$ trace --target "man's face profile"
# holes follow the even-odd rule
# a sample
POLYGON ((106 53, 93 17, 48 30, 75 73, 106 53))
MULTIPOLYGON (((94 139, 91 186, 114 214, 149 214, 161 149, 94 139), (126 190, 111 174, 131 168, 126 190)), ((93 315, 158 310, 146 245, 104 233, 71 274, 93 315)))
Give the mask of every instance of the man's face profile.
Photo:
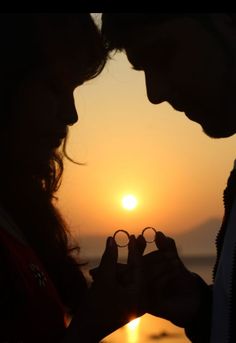
POLYGON ((158 104, 162 102, 167 101, 175 110, 184 112, 189 119, 200 124, 207 135, 217 138, 230 136, 235 133, 236 123, 231 111, 226 110, 231 95, 229 87, 232 71, 228 66, 228 56, 218 37, 205 27, 200 21, 193 18, 183 17, 165 21, 157 25, 153 24, 132 31, 126 50, 127 56, 134 69, 143 71, 145 75, 146 88, 149 101, 154 104, 158 104), (224 125, 221 124, 223 119, 224 125))

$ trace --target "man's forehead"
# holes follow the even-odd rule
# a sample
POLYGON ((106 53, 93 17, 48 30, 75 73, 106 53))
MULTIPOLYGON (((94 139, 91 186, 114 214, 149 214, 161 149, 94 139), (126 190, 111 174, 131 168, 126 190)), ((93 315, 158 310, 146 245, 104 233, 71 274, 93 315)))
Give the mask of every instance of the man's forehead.
POLYGON ((170 45, 171 43, 176 44, 181 41, 184 40, 192 39, 200 33, 200 28, 203 29, 202 23, 198 21, 193 18, 189 17, 176 17, 156 24, 154 23, 140 27, 131 30, 127 39, 127 44, 124 49, 129 53, 142 51, 149 48, 153 49, 156 48, 161 49, 167 45, 170 45))
POLYGON ((186 23, 187 23, 192 20, 190 19, 182 19, 178 18, 174 19, 155 24, 156 23, 150 23, 150 25, 141 26, 129 31, 129 37, 130 37, 128 45, 132 46, 133 45, 135 46, 140 44, 141 45, 148 45, 160 40, 160 41, 171 37, 172 36, 178 36, 178 31, 182 28, 186 28, 186 23))

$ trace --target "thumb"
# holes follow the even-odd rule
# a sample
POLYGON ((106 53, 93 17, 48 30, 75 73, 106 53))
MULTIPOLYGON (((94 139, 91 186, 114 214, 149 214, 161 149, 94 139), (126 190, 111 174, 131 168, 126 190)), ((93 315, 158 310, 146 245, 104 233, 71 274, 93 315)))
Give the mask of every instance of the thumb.
POLYGON ((142 255, 143 255, 144 252, 146 247, 146 241, 144 237, 142 236, 144 235, 140 235, 138 236, 136 241, 138 250, 141 256, 142 255))
POLYGON ((158 249, 163 252, 169 252, 178 255, 176 245, 174 239, 171 238, 166 236, 160 231, 156 232, 155 243, 158 249))
POLYGON ((113 237, 108 237, 106 243, 105 251, 104 252, 101 259, 99 267, 100 275, 101 276, 105 274, 111 274, 108 276, 113 277, 111 276, 115 277, 116 263, 117 263, 118 255, 118 249, 115 241, 113 237))

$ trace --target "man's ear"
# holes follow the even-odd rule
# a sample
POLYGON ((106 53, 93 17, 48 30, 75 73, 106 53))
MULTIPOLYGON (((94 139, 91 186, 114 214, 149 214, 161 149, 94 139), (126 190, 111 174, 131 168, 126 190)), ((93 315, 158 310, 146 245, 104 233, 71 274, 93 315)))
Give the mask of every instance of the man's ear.
POLYGON ((236 12, 235 14, 227 13, 210 13, 209 15, 211 20, 211 24, 212 24, 216 32, 224 43, 225 47, 230 55, 230 59, 233 63, 233 65, 236 65, 236 12))
MULTIPOLYGON (((233 15, 232 15, 229 13, 209 13, 209 15, 212 21, 212 23, 216 23, 214 24, 218 25, 222 24, 227 25, 231 25, 233 21, 233 15)), ((235 13, 235 17, 236 19, 236 15, 235 13)))
POLYGON ((227 13, 210 13, 209 15, 211 19, 211 21, 217 31, 230 43, 230 42, 236 44, 236 12, 235 14, 227 13))

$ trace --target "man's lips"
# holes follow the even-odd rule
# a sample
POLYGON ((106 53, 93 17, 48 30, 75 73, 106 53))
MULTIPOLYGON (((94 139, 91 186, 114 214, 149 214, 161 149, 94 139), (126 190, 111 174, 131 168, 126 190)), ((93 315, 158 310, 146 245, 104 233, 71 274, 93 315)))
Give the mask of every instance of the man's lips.
POLYGON ((173 108, 178 111, 183 112, 185 111, 185 107, 182 103, 173 101, 168 101, 173 108))

